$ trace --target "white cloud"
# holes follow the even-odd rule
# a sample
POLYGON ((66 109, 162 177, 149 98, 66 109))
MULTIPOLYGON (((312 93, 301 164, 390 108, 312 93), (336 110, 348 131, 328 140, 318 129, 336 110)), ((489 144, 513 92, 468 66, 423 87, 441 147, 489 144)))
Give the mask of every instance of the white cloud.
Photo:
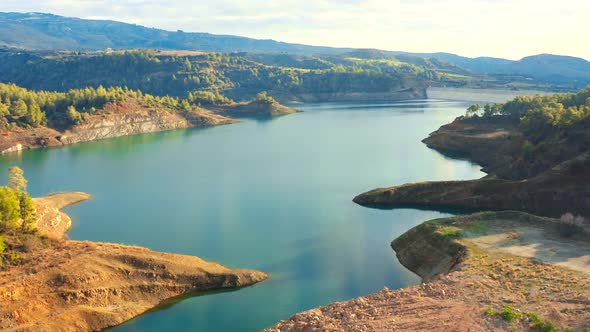
POLYGON ((172 30, 197 31, 248 36, 258 38, 319 45, 350 47, 364 47, 421 52, 445 51, 471 56, 487 55, 514 58, 541 53, 565 54, 590 58, 590 46, 585 41, 590 30, 590 21, 586 17, 590 10, 590 3, 585 0, 566 0, 558 1, 536 0, 301 0, 252 0, 248 1, 228 0, 171 0, 3 0, 0 4, 0 11, 38 11, 85 18, 98 17, 124 21, 172 30))

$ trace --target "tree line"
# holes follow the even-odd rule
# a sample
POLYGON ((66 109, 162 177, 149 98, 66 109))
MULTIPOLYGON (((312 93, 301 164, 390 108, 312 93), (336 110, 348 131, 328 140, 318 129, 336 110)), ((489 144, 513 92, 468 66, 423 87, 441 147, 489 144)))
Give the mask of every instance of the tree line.
POLYGON ((230 103, 230 99, 216 93, 205 91, 190 92, 188 98, 182 99, 177 97, 165 96, 161 97, 143 93, 142 91, 118 87, 105 88, 102 86, 79 89, 73 89, 66 92, 36 91, 26 89, 13 84, 6 84, 0 83, 0 128, 7 128, 13 125, 24 127, 35 127, 43 125, 58 129, 63 129, 73 125, 83 123, 87 117, 100 111, 106 104, 131 99, 135 99, 149 107, 183 112, 193 110, 196 106, 203 105, 230 103))
POLYGON ((510 101, 503 103, 486 104, 482 107, 481 105, 477 104, 472 105, 467 109, 466 116, 472 118, 477 117, 484 118, 503 117, 517 123, 522 131, 526 134, 538 136, 556 130, 562 130, 572 126, 589 117, 590 117, 590 86, 575 93, 570 93, 556 94, 544 96, 519 96, 510 101))
POLYGON ((119 51, 110 54, 79 56, 71 55, 44 57, 28 54, 4 54, 0 60, 0 80, 33 89, 53 90, 65 92, 70 89, 79 89, 89 86, 123 86, 157 96, 171 96, 190 99, 189 93, 206 91, 215 94, 222 94, 233 99, 244 100, 252 99, 259 91, 270 91, 274 93, 306 93, 323 92, 327 93, 366 92, 382 92, 401 87, 406 83, 427 85, 427 82, 442 79, 435 64, 418 65, 397 60, 391 56, 385 59, 365 59, 346 55, 318 57, 307 59, 298 59, 285 55, 281 57, 266 57, 244 54, 208 53, 187 56, 159 55, 156 51, 119 51), (309 65, 316 62, 322 65, 309 65))

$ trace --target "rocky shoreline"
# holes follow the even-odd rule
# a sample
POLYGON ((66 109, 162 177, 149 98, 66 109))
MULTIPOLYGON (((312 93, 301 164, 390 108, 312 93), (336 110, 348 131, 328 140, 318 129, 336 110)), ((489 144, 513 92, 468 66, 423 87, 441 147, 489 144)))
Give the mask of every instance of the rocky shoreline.
POLYGON ((204 127, 230 124, 240 122, 235 118, 246 117, 271 117, 291 114, 299 111, 276 103, 266 105, 255 101, 247 103, 237 103, 210 108, 212 110, 202 109, 183 113, 150 109, 133 100, 127 100, 106 105, 104 110, 88 117, 83 123, 62 131, 40 126, 35 128, 26 129, 17 127, 10 129, 0 130, 0 154, 20 152, 24 150, 48 147, 54 147, 118 137, 180 129, 198 127, 204 127))
POLYGON ((297 103, 339 102, 351 102, 383 100, 400 100, 423 99, 429 98, 425 87, 413 87, 411 88, 403 88, 396 90, 381 92, 342 92, 324 93, 320 92, 316 93, 296 93, 286 94, 279 91, 271 91, 272 95, 282 102, 297 103))
POLYGON ((561 141, 547 144, 547 149, 559 151, 559 157, 551 157, 544 160, 528 160, 522 157, 523 147, 526 141, 513 124, 507 122, 471 121, 459 119, 433 133, 424 141, 428 146, 444 153, 454 153, 484 165, 483 169, 489 175, 481 179, 465 181, 444 181, 415 183, 371 190, 354 198, 355 202, 362 205, 389 208, 408 206, 415 206, 435 208, 454 208, 474 210, 519 210, 547 216, 558 217, 567 212, 584 215, 590 215, 590 174, 584 171, 590 164, 590 152, 582 139, 578 142, 561 141))
POLYGON ((590 262, 590 247, 588 239, 578 240, 563 237, 556 229, 559 220, 539 217, 519 212, 506 211, 484 213, 429 221, 412 229, 391 243, 401 263, 422 277, 424 282, 420 285, 397 290, 385 289, 375 294, 329 305, 300 313, 266 330, 270 332, 315 331, 496 331, 502 330, 521 331, 538 330, 542 331, 565 330, 580 331, 590 325, 590 262), (534 250, 541 245, 545 250, 534 250))
POLYGON ((211 290, 239 288, 261 282, 269 277, 265 273, 252 270, 232 269, 191 256, 155 252, 144 248, 115 244, 64 240, 65 232, 71 224, 70 218, 59 210, 65 206, 90 198, 86 193, 62 193, 34 200, 39 215, 37 228, 42 235, 51 238, 48 245, 37 248, 31 248, 22 255, 20 263, 0 273, 0 329, 20 331, 96 331, 123 323, 159 305, 170 298, 211 290))
POLYGON ((587 121, 583 121, 558 140, 546 142, 544 159, 527 158, 523 153, 527 140, 510 121, 484 121, 460 118, 431 134, 423 142, 442 153, 463 157, 481 164, 489 175, 479 180, 424 182, 371 190, 354 198, 356 203, 370 207, 388 208, 417 207, 432 209, 494 210, 501 212, 486 212, 429 221, 410 230, 392 242, 392 247, 401 263, 424 279, 421 285, 393 291, 388 289, 368 296, 332 304, 298 314, 272 327, 267 331, 389 331, 393 330, 416 331, 475 331, 502 330, 527 331, 582 330, 590 325, 590 234, 588 225, 569 224, 559 219, 536 216, 511 210, 526 211, 541 215, 558 217, 567 212, 590 216, 590 175, 586 171, 590 165, 590 152, 587 145, 587 121))

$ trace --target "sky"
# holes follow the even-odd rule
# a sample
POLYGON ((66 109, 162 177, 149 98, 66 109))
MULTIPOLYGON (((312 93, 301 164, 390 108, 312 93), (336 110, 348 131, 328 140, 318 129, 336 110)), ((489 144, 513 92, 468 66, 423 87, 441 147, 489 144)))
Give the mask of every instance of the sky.
POLYGON ((204 32, 245 36, 261 39, 273 39, 287 42, 326 46, 362 48, 373 48, 396 51, 421 52, 449 52, 471 57, 490 56, 517 59, 530 55, 545 53, 576 56, 590 60, 590 44, 587 40, 590 29, 590 1, 584 0, 337 0, 108 0, 0 0, 0 11, 31 12, 44 12, 73 17, 116 20, 175 31, 179 29, 188 32, 204 32))

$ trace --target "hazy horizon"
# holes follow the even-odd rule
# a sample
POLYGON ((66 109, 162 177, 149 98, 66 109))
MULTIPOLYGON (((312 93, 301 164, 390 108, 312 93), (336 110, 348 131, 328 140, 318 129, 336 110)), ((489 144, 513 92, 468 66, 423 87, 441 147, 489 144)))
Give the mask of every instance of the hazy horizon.
POLYGON ((299 0, 265 1, 258 0, 243 2, 224 0, 213 2, 208 0, 195 4, 187 0, 162 1, 158 0, 32 0, 25 3, 15 0, 7 0, 0 3, 0 12, 40 12, 86 19, 107 19, 174 31, 199 32, 232 35, 310 45, 353 48, 371 48, 394 51, 419 52, 448 52, 470 57, 487 56, 517 60, 527 56, 545 53, 573 56, 590 59, 590 45, 586 45, 584 31, 590 31, 590 21, 586 20, 585 13, 590 12, 590 4, 581 0, 574 0, 549 3, 527 0, 508 1, 466 0, 422 0, 418 1, 398 0, 347 0, 341 1, 327 0, 321 1, 299 0))

